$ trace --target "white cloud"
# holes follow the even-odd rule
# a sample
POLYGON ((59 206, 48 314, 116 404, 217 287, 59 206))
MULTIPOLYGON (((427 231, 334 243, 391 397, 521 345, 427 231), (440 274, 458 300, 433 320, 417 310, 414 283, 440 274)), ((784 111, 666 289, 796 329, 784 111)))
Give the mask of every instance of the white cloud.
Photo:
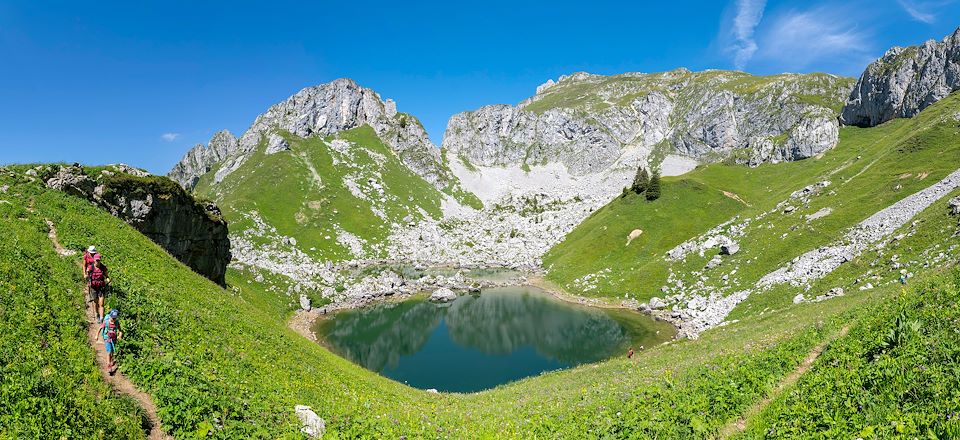
POLYGON ((898 0, 898 2, 903 9, 915 20, 923 23, 930 24, 936 21, 936 13, 931 9, 938 9, 943 6, 953 3, 953 0, 935 1, 898 0))
POLYGON ((765 6, 765 0, 736 0, 736 14, 734 17, 731 29, 733 39, 733 43, 729 49, 734 55, 734 64, 737 69, 742 70, 753 56, 758 47, 754 39, 754 30, 760 22, 762 18, 765 6))
POLYGON ((871 37, 868 31, 861 30, 854 21, 857 16, 847 9, 826 5, 816 8, 803 11, 788 11, 776 17, 770 25, 765 27, 766 32, 758 37, 761 49, 758 55, 786 69, 803 69, 818 61, 828 61, 840 58, 851 60, 860 59, 869 54, 871 47, 871 37))
POLYGON ((161 137, 164 141, 168 142, 172 142, 179 138, 181 134, 177 133, 168 132, 161 135, 161 137))

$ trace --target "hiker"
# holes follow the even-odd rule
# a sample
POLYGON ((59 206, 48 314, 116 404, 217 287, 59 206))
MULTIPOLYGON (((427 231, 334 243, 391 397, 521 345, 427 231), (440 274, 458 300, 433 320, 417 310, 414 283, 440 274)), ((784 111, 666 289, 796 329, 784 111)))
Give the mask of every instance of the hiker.
POLYGON ((89 283, 92 294, 95 301, 95 310, 97 321, 101 321, 104 317, 104 298, 108 289, 110 284, 107 268, 103 263, 101 254, 94 254, 93 258, 94 262, 89 275, 90 282, 89 283))
POLYGON ((98 335, 98 339, 102 337, 103 339, 108 358, 108 370, 111 375, 116 371, 115 358, 115 354, 117 350, 116 344, 122 337, 122 333, 118 317, 119 313, 117 309, 113 309, 102 321, 98 335))
POLYGON ((631 346, 628 350, 627 354, 627 358, 630 359, 631 359, 634 354, 634 350, 631 346))
POLYGON ((95 299, 91 296, 90 287, 90 273, 94 264, 94 256, 99 254, 94 245, 90 245, 84 253, 82 267, 85 284, 85 292, 88 302, 94 302, 95 299))

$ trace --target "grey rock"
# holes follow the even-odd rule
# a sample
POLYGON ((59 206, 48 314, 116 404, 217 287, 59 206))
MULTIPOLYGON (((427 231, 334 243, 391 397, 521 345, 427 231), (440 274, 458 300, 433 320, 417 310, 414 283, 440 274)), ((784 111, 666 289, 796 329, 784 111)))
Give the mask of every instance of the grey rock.
POLYGON ((61 166, 55 175, 46 181, 46 185, 50 188, 62 191, 73 196, 84 197, 92 193, 97 183, 86 175, 81 167, 69 166, 61 166))
POLYGON ((652 297, 648 303, 649 307, 654 310, 658 310, 667 307, 668 304, 665 301, 658 297, 652 297))
MULTIPOLYGON (((712 269, 719 266, 722 262, 722 258, 718 255, 716 255, 706 264, 705 269, 712 269)), ((721 253, 723 250, 724 246, 721 246, 721 253)))
POLYGON ((952 214, 955 215, 960 215, 960 197, 955 197, 951 199, 950 199, 948 204, 952 214))
POLYGON ((311 407, 303 405, 295 405, 295 412, 302 425, 300 431, 310 438, 315 439, 323 437, 326 428, 325 421, 314 412, 311 407))
POLYGON ((730 242, 725 244, 721 245, 720 250, 720 255, 733 255, 738 252, 740 247, 736 242, 730 242))
POLYGON ((273 133, 268 136, 266 154, 274 154, 283 151, 287 151, 291 148, 289 144, 280 134, 273 133))
POLYGON ((306 311, 310 311, 311 309, 311 304, 310 300, 305 294, 301 294, 299 297, 299 303, 302 310, 306 311))
POLYGON ((855 85, 839 118, 843 124, 867 127, 874 126, 895 118, 911 117, 960 88, 960 27, 953 34, 938 42, 930 40, 921 45, 904 48, 892 47, 879 59, 868 66, 855 85))
POLYGON ((457 295, 453 291, 448 288, 444 287, 440 287, 431 294, 429 298, 430 301, 444 302, 448 302, 453 301, 457 299, 457 295))

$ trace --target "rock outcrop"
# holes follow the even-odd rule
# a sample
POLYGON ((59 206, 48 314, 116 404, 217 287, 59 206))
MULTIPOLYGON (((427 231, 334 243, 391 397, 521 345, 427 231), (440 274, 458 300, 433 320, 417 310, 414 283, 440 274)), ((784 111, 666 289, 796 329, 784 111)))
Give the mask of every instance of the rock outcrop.
POLYGON ((754 164, 803 159, 832 148, 838 140, 838 126, 834 106, 839 107, 848 92, 853 80, 824 74, 801 75, 787 74, 770 77, 756 77, 740 72, 711 71, 695 72, 679 69, 659 74, 630 73, 610 77, 580 73, 540 86, 535 96, 515 106, 497 105, 455 115, 448 124, 442 146, 456 157, 481 166, 528 166, 560 161, 575 175, 597 173, 620 161, 626 150, 633 148, 673 152, 709 162, 731 156, 740 162, 754 164))
POLYGON ((338 79, 329 83, 304 89, 258 116, 252 125, 238 138, 225 131, 218 132, 206 147, 198 145, 191 149, 167 175, 190 191, 202 176, 215 169, 214 182, 218 183, 238 168, 262 143, 266 144, 266 155, 290 149, 285 135, 301 137, 326 136, 365 125, 371 126, 382 141, 392 148, 405 165, 428 181, 440 187, 444 186, 448 177, 440 162, 439 151, 429 139, 420 122, 412 116, 398 112, 392 100, 383 101, 375 91, 360 86, 351 79, 338 79))
POLYGON ((429 301, 442 302, 448 302, 453 301, 457 299, 457 294, 448 288, 442 287, 434 291, 429 297, 429 301))
POLYGON ((113 166, 96 176, 89 176, 78 166, 61 166, 45 181, 48 186, 91 201, 132 226, 165 249, 176 258, 202 275, 221 285, 225 285, 225 272, 231 258, 227 224, 216 205, 197 201, 179 186, 169 179, 124 166, 113 166))
POLYGON ((879 59, 868 66, 857 82, 841 114, 841 123, 865 127, 874 126, 895 118, 909 118, 960 88, 960 27, 953 34, 938 42, 930 40, 919 46, 891 48, 879 59))

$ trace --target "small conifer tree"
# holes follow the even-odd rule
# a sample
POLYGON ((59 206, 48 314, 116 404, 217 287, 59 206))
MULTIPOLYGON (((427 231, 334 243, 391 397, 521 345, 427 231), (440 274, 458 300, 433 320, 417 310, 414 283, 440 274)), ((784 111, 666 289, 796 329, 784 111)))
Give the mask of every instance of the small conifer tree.
POLYGON ((631 186, 631 190, 637 194, 641 194, 647 190, 649 186, 650 181, 650 177, 648 171, 641 165, 638 170, 631 186))
POLYGON ((661 194, 661 185, 660 176, 659 172, 654 172, 652 176, 646 189, 646 200, 651 201, 658 199, 661 194))

